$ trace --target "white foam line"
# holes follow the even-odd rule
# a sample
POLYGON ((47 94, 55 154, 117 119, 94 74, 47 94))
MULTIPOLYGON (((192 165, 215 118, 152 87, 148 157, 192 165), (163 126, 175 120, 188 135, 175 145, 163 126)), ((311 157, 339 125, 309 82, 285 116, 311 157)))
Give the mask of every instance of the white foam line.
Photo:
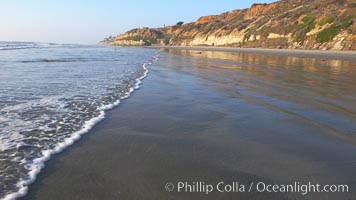
POLYGON ((34 159, 31 163, 28 163, 27 168, 31 170, 28 172, 29 178, 24 180, 20 180, 17 185, 20 189, 16 192, 11 193, 5 196, 2 200, 14 200, 18 198, 22 197, 26 195, 28 191, 28 186, 33 183, 36 179, 36 177, 45 166, 45 162, 49 160, 52 155, 62 152, 65 148, 72 145, 76 141, 80 139, 82 135, 89 132, 93 127, 104 119, 105 119, 105 111, 112 109, 120 104, 120 101, 129 97, 133 91, 139 89, 140 85, 142 84, 142 80, 147 77, 149 71, 146 66, 151 64, 157 62, 158 58, 158 54, 152 57, 154 58, 153 63, 149 62, 145 63, 142 66, 144 70, 144 74, 140 77, 135 80, 136 82, 134 87, 130 88, 129 92, 124 96, 115 102, 111 104, 103 106, 99 108, 100 112, 100 115, 85 122, 81 130, 74 132, 70 138, 66 138, 63 142, 59 143, 54 149, 50 150, 46 150, 42 151, 43 156, 39 158, 34 159))

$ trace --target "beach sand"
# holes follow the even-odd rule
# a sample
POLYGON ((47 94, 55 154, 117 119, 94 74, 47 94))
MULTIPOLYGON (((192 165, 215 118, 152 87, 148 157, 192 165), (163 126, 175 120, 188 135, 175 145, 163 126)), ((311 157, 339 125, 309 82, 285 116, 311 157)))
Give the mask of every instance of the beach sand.
POLYGON ((356 61, 356 51, 348 51, 326 50, 314 50, 292 49, 278 49, 256 48, 241 48, 223 47, 201 46, 149 46, 146 48, 161 49, 181 50, 204 51, 229 52, 242 53, 253 54, 281 56, 289 56, 305 58, 331 59, 337 60, 341 60, 356 61))
MULTIPOLYGON (((292 67, 323 65, 332 66, 339 65, 355 67, 353 62, 312 60, 291 57, 287 59, 266 56, 224 53, 167 50, 162 52, 157 63, 149 67, 150 73, 139 90, 113 110, 108 112, 104 121, 98 125, 79 141, 60 154, 53 156, 35 182, 29 188, 29 193, 24 199, 83 199, 87 200, 100 199, 264 199, 355 199, 356 173, 356 162, 355 135, 349 134, 354 131, 355 113, 355 105, 352 94, 353 88, 344 88, 343 93, 344 97, 331 88, 324 94, 317 78, 314 82, 307 82, 318 76, 311 69, 302 76, 292 67), (295 193, 268 193, 250 192, 221 193, 215 191, 208 195, 198 192, 166 192, 165 184, 171 182, 175 184, 180 181, 192 183, 198 181, 213 185, 222 181, 226 183, 238 182, 247 185, 260 182, 280 184, 292 184, 296 181, 303 183, 310 181, 316 184, 347 184, 354 190, 347 193, 313 193, 306 195, 295 193), (314 97, 328 96, 330 103, 318 102, 314 97), (278 73, 293 72, 293 77, 280 78, 278 73), (286 66, 281 71, 277 66, 281 63, 286 66), (295 80, 303 77, 303 84, 295 80), (308 89, 308 83, 315 86, 308 89), (328 120, 335 122, 327 125, 328 120)), ((349 82, 344 83, 342 77, 329 75, 337 84, 336 89, 352 84, 355 79, 346 78, 349 82)), ((351 76, 355 77, 355 70, 350 70, 351 76)))

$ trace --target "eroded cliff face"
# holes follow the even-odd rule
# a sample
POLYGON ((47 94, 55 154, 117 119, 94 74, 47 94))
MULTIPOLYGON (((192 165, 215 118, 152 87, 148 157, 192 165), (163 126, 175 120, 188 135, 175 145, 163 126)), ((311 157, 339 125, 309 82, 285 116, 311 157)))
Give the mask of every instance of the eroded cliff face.
POLYGON ((125 33, 126 34, 121 34, 114 37, 111 37, 107 38, 103 41, 100 43, 112 44, 110 45, 129 46, 142 46, 147 45, 156 44, 158 39, 161 38, 165 37, 163 31, 164 30, 156 29, 151 29, 146 27, 144 28, 134 29, 125 33))
POLYGON ((313 49, 356 50, 356 25, 355 21, 356 9, 356 0, 283 0, 269 4, 254 4, 251 8, 242 10, 235 10, 217 15, 206 16, 199 18, 196 22, 188 23, 178 26, 169 26, 164 28, 152 29, 147 28, 139 29, 135 29, 105 42, 105 43, 115 45, 126 45, 132 43, 136 45, 157 45, 212 46, 249 47, 278 48, 313 49))

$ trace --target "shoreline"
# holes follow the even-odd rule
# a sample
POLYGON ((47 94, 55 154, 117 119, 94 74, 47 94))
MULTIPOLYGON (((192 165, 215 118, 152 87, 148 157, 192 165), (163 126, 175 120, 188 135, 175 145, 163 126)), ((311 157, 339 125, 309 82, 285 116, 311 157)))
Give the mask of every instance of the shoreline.
POLYGON ((52 150, 47 150, 43 151, 43 156, 36 159, 31 168, 32 169, 29 173, 30 178, 25 180, 21 180, 16 184, 21 185, 19 190, 15 192, 7 194, 4 198, 4 200, 9 200, 14 199, 21 198, 26 196, 29 188, 33 182, 36 182, 37 177, 41 172, 45 166, 48 160, 49 160, 54 156, 61 153, 71 146, 76 144, 84 135, 88 133, 104 120, 106 113, 120 105, 122 101, 129 98, 134 92, 140 88, 143 79, 147 78, 148 72, 147 66, 154 64, 157 60, 157 55, 154 55, 150 60, 142 64, 143 72, 142 76, 135 79, 135 83, 124 96, 120 97, 119 99, 112 103, 107 105, 104 105, 97 110, 101 111, 99 115, 86 121, 85 122, 81 129, 72 133, 72 136, 67 138, 62 142, 56 145, 56 147, 52 150))
MULTIPOLYGON (((289 87, 277 88, 279 81, 294 84, 295 80, 283 79, 290 76, 275 77, 286 71, 281 68, 277 72, 272 68, 254 67, 253 63, 248 63, 250 59, 245 60, 249 67, 241 68, 233 68, 231 61, 195 57, 163 51, 157 63, 149 67, 150 72, 139 91, 135 92, 130 99, 121 103, 119 107, 107 112, 107 118, 95 127, 79 141, 58 155, 49 160, 34 184, 30 185, 29 194, 21 199, 59 199, 84 199, 88 200, 101 199, 219 199, 288 199, 305 198, 299 194, 267 193, 212 193, 208 195, 200 193, 165 192, 165 184, 170 182, 187 181, 191 183, 201 181, 212 184, 222 181, 229 182, 238 181, 243 184, 259 181, 286 184, 296 180, 306 182, 311 178, 319 184, 350 184, 354 186, 355 151, 354 146, 333 137, 335 127, 320 126, 324 116, 314 120, 301 115, 305 112, 311 113, 320 106, 322 110, 332 112, 339 123, 343 123, 337 112, 333 112, 334 106, 325 108, 325 104, 313 104, 313 95, 304 95, 305 101, 298 102, 288 99, 269 99, 265 92, 277 92, 293 97, 303 90, 313 92, 313 87, 288 92, 289 87), (312 108, 289 107, 288 102, 301 106, 312 105, 312 108), (263 77, 270 78, 263 84, 263 77), (246 88, 242 87, 244 83, 249 83, 246 88), (258 94, 250 94, 254 90, 258 94), (297 113, 298 109, 304 112, 297 113), (276 102, 282 105, 276 106, 276 102)), ((352 191, 348 193, 310 193, 307 197, 313 199, 353 199, 356 194, 352 191)), ((251 55, 251 61, 266 62, 270 60, 257 55, 251 55)), ((317 64, 323 64, 327 67, 327 62, 317 61, 317 64)), ((336 97, 339 101, 343 100, 340 95, 336 97)), ((350 117, 352 122, 352 114, 342 116, 350 117)), ((307 73, 305 78, 311 74, 307 73)))
POLYGON ((339 60, 352 61, 356 61, 356 51, 352 51, 322 50, 314 50, 292 49, 278 49, 256 48, 243 48, 221 47, 197 46, 144 46, 144 48, 161 49, 183 50, 204 51, 232 52, 239 53, 246 53, 250 54, 254 53, 259 54, 266 55, 289 56, 305 58, 317 58, 331 60, 339 60))

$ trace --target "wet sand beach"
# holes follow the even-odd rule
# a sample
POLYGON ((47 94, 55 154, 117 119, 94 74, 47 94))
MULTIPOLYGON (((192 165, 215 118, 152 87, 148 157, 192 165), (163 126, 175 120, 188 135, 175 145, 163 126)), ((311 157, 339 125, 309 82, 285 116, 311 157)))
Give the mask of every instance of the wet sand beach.
POLYGON ((29 188, 29 194, 22 199, 94 199, 257 199, 356 199, 356 175, 356 62, 352 61, 355 55, 340 57, 338 61, 331 57, 325 61, 323 57, 307 58, 249 53, 171 49, 162 51, 157 63, 149 67, 150 72, 140 89, 116 108, 108 112, 105 119, 79 141, 60 154, 53 156, 35 182, 29 188), (268 184, 291 184, 295 182, 321 184, 347 184, 351 190, 346 193, 312 193, 303 195, 299 192, 289 193, 258 192, 254 189, 250 192, 222 192, 215 191, 209 194, 201 192, 178 192, 176 187, 172 192, 167 192, 165 187, 167 183, 187 182, 192 184, 199 181, 214 185, 220 182, 228 184, 235 182, 249 186, 261 182, 268 184))
POLYGON ((326 50, 314 50, 292 49, 278 49, 256 48, 240 48, 226 47, 204 46, 151 46, 146 48, 161 49, 181 50, 202 51, 228 52, 242 53, 253 54, 281 56, 289 56, 307 58, 330 59, 339 60, 343 60, 356 61, 356 51, 348 51, 326 50))

